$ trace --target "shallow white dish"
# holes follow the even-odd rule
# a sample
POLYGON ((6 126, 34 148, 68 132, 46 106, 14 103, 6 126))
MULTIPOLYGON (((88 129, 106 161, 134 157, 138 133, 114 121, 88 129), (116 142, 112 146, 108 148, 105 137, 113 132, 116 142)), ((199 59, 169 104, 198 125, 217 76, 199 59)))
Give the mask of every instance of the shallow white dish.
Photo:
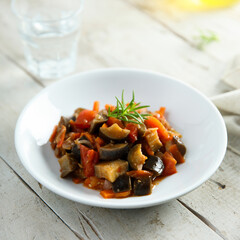
POLYGON ((218 110, 206 97, 196 90, 180 81, 167 76, 147 71, 124 69, 105 69, 81 73, 57 82, 43 90, 29 102, 22 112, 17 123, 15 133, 15 144, 18 155, 23 165, 36 180, 50 190, 64 197, 84 204, 109 208, 136 208, 152 206, 171 200, 187 193, 201 185, 216 171, 224 157, 227 144, 227 137, 225 124, 218 110), (125 89, 125 99, 131 99, 132 90, 135 91, 136 100, 144 104, 151 105, 151 109, 155 110, 162 106, 166 106, 167 118, 174 128, 183 134, 183 141, 187 147, 186 162, 177 166, 178 173, 166 178, 155 187, 151 195, 139 197, 133 197, 122 199, 103 199, 97 191, 88 189, 79 184, 75 184, 70 180, 60 178, 58 161, 48 142, 47 142, 54 126, 58 123, 60 116, 70 116, 77 107, 91 108, 94 101, 99 99, 102 109, 106 103, 115 104, 115 96, 120 96, 122 89, 125 89))

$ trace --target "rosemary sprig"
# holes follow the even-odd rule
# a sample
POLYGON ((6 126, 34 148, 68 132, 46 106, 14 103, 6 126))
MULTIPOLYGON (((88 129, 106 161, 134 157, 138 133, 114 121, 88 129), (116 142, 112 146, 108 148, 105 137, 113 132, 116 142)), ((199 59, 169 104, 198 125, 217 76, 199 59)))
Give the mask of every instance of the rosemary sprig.
POLYGON ((218 41, 219 39, 215 32, 208 30, 204 30, 206 31, 199 31, 199 35, 198 36, 194 36, 195 41, 196 39, 197 48, 201 50, 202 50, 209 44, 215 41, 218 41))
POLYGON ((136 111, 144 108, 151 107, 148 105, 140 106, 141 103, 140 102, 136 103, 133 101, 135 101, 135 97, 134 90, 132 94, 132 99, 128 105, 126 107, 126 104, 124 100, 124 89, 122 92, 121 101, 116 97, 115 97, 117 101, 116 108, 111 112, 109 106, 108 113, 108 117, 113 117, 118 119, 122 121, 139 124, 143 124, 144 120, 148 118, 146 117, 151 115, 146 113, 142 114, 136 111))

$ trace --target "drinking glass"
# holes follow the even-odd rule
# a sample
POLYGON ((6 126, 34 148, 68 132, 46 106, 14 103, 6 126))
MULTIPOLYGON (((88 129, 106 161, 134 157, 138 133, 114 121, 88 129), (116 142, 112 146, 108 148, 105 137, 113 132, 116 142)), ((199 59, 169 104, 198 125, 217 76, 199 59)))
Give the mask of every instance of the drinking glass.
POLYGON ((19 30, 24 47, 24 53, 27 63, 27 67, 32 73, 41 78, 59 78, 74 71, 77 57, 77 51, 80 29, 81 18, 83 6, 83 0, 12 0, 12 9, 14 13, 18 18, 19 30))

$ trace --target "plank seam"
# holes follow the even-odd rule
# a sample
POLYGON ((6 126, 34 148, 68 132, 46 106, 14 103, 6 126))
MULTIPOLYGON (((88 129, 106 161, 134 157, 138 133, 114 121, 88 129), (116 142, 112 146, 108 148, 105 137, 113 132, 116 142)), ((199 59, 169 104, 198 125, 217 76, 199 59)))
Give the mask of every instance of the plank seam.
POLYGON ((229 145, 227 147, 228 150, 237 155, 240 157, 240 151, 239 151, 233 147, 229 145))
POLYGON ((41 200, 43 204, 44 204, 56 215, 71 232, 73 232, 73 233, 78 239, 83 240, 87 240, 82 237, 84 236, 82 236, 71 228, 55 211, 40 197, 38 193, 34 191, 34 189, 29 186, 25 180, 12 168, 2 156, 0 156, 0 158, 13 172, 24 185, 41 200))
POLYGON ((228 240, 221 232, 217 227, 213 225, 210 221, 199 213, 197 212, 185 203, 183 202, 179 199, 177 199, 178 202, 188 210, 194 215, 201 221, 211 229, 220 237, 224 240, 228 240))
POLYGON ((90 227, 92 230, 100 240, 104 240, 101 235, 100 233, 96 228, 90 218, 85 215, 82 211, 77 208, 77 207, 76 205, 77 210, 82 217, 85 221, 90 227))

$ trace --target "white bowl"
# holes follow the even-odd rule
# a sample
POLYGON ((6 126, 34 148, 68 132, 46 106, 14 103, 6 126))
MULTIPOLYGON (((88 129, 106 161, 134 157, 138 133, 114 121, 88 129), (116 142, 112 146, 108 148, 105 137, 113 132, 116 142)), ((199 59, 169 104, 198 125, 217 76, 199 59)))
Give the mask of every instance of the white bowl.
POLYGON ((147 71, 124 69, 102 69, 88 72, 84 72, 57 82, 43 90, 29 102, 22 112, 17 123, 15 133, 15 144, 18 155, 23 165, 34 178, 48 189, 64 197, 74 201, 89 205, 110 208, 136 208, 152 206, 168 201, 188 193, 202 184, 216 171, 224 157, 227 144, 227 136, 225 124, 217 108, 203 95, 198 91, 182 82, 165 75, 147 71), (79 184, 75 184, 70 180, 60 178, 59 165, 56 157, 48 142, 49 137, 54 127, 58 122, 61 115, 70 116, 77 107, 92 108, 94 100, 99 100, 102 108, 107 103, 115 104, 115 96, 121 96, 122 89, 125 89, 125 99, 130 101, 133 89, 138 102, 150 105, 152 110, 157 110, 161 106, 166 106, 167 118, 174 128, 183 135, 183 141, 187 147, 186 162, 177 166, 178 173, 166 178, 155 187, 151 195, 139 197, 131 197, 123 199, 103 199, 98 191, 88 189, 79 184))

